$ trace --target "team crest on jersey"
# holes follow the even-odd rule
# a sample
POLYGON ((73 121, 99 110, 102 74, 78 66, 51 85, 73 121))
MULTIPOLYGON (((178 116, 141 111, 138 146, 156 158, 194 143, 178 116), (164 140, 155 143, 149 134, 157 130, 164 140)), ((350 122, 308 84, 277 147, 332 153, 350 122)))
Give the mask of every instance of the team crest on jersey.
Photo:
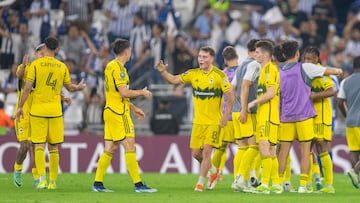
POLYGON ((211 77, 209 81, 209 84, 212 85, 214 81, 214 77, 211 77))
POLYGON ((224 78, 223 81, 224 85, 225 84, 229 82, 228 79, 224 78))
POLYGON ((19 133, 22 134, 23 134, 23 130, 24 131, 22 127, 19 128, 19 133))
POLYGON ((125 74, 126 73, 122 72, 120 74, 121 79, 124 79, 125 78, 125 74))

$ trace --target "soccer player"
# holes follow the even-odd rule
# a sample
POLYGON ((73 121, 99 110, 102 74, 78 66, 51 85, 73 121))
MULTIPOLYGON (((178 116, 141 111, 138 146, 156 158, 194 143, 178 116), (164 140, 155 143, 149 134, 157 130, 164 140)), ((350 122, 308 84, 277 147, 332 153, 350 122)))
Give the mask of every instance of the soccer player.
MULTIPOLYGON (((286 161, 286 167, 284 175, 283 186, 283 192, 296 192, 291 183, 291 164, 290 155, 289 155, 286 161)), ((279 68, 286 60, 283 55, 281 44, 280 46, 279 44, 275 46, 274 49, 272 60, 279 68)), ((278 156, 281 146, 282 145, 278 142, 276 149, 276 152, 277 156, 278 156)))
POLYGON ((360 77, 360 57, 355 57, 353 63, 354 73, 340 83, 340 89, 338 94, 339 106, 341 110, 345 113, 346 117, 346 137, 348 146, 351 153, 350 160, 352 165, 352 169, 347 173, 351 180, 354 187, 356 188, 360 188, 359 173, 360 175, 360 160, 359 158, 360 152, 360 99, 359 95, 360 89, 359 83, 360 77))
POLYGON ((262 172, 262 176, 261 185, 256 188, 257 193, 262 193, 267 194, 271 193, 282 194, 282 187, 280 184, 278 170, 278 160, 276 154, 276 147, 278 136, 278 130, 280 122, 279 115, 279 85, 280 81, 279 72, 276 64, 271 61, 272 55, 273 55, 274 45, 270 40, 261 40, 255 44, 256 49, 255 52, 255 59, 260 63, 262 67, 259 78, 257 91, 258 95, 257 99, 251 101, 248 105, 249 110, 258 104, 258 107, 256 118, 257 122, 256 127, 256 141, 258 145, 261 158, 262 172), (271 177, 272 186, 269 185, 271 177))
POLYGON ((215 54, 215 49, 206 46, 199 49, 198 60, 199 68, 191 69, 179 75, 173 75, 167 71, 167 66, 161 60, 156 67, 165 80, 172 84, 188 83, 192 84, 194 101, 194 115, 192 132, 191 134, 190 147, 192 151, 192 155, 200 164, 200 175, 197 183, 195 187, 195 191, 203 192, 203 186, 208 172, 211 167, 211 157, 212 149, 221 146, 220 137, 219 133, 220 127, 225 127, 230 115, 232 106, 234 101, 234 97, 231 91, 230 83, 225 73, 213 65, 215 54), (222 114, 221 109, 221 105, 223 94, 225 94, 228 99, 225 112, 222 114))
POLYGON ((129 89, 129 77, 126 69, 124 65, 131 57, 131 50, 129 41, 124 39, 119 39, 112 43, 112 49, 116 56, 114 60, 110 61, 107 65, 104 72, 105 78, 105 91, 106 103, 104 109, 104 137, 105 149, 99 159, 94 182, 92 187, 92 191, 97 192, 114 192, 105 188, 103 184, 103 180, 107 169, 111 162, 113 155, 119 147, 120 142, 125 151, 125 162, 134 186, 134 191, 141 193, 150 193, 157 192, 157 189, 151 188, 144 184, 140 177, 138 162, 136 158, 135 139, 134 125, 131 118, 130 111, 134 113, 137 118, 143 119, 145 116, 144 112, 130 102, 130 98, 133 98, 143 96, 148 99, 151 98, 152 94, 146 87, 140 90, 133 90, 129 89))
POLYGON ((298 63, 300 55, 298 42, 289 40, 290 41, 285 41, 281 44, 284 58, 286 58, 286 62, 280 68, 280 119, 281 123, 279 140, 281 144, 279 155, 279 176, 282 183, 287 158, 293 140, 298 139, 300 143, 301 162, 300 163, 301 170, 300 179, 300 186, 298 190, 299 193, 309 193, 311 192, 306 186, 308 178, 310 163, 310 146, 314 136, 314 118, 316 115, 313 105, 310 98, 311 92, 311 82, 313 78, 331 74, 338 75, 342 74, 342 70, 335 68, 327 68, 308 63, 298 63))
MULTIPOLYGON (((23 166, 23 162, 29 150, 32 167, 33 181, 33 186, 36 187, 39 182, 39 178, 35 164, 33 147, 33 143, 31 143, 31 138, 29 126, 30 124, 30 116, 29 114, 31 105, 32 97, 31 92, 24 105, 23 112, 24 110, 24 117, 21 122, 14 121, 15 125, 15 130, 17 138, 20 143, 20 147, 18 149, 16 153, 16 159, 14 165, 14 171, 13 175, 14 183, 16 187, 22 187, 22 179, 21 174, 23 166)), ((18 66, 16 74, 19 79, 18 92, 18 98, 20 98, 26 81, 26 77, 29 65, 28 60, 28 55, 23 56, 23 62, 18 66)), ((39 44, 35 49, 35 60, 40 58, 44 56, 43 49, 45 46, 45 44, 39 44)), ((71 103, 71 98, 65 97, 61 97, 67 104, 71 103)), ((14 112, 17 113, 17 108, 19 101, 18 102, 14 112)))
MULTIPOLYGON (((210 174, 208 185, 208 188, 213 189, 217 181, 221 175, 220 174, 225 164, 226 160, 226 149, 229 143, 234 142, 234 126, 232 120, 232 116, 230 115, 227 123, 225 127, 221 128, 220 133, 221 143, 220 147, 215 149, 212 159, 212 164, 215 168, 215 172, 212 174, 210 174)), ((228 76, 229 81, 232 81, 235 75, 235 72, 238 66, 238 56, 235 48, 231 46, 226 46, 223 50, 222 54, 224 58, 224 63, 226 64, 226 68, 222 71, 228 76)), ((224 99, 222 106, 222 112, 224 113, 226 109, 227 102, 228 98, 225 94, 224 99)))
MULTIPOLYGON (((317 163, 317 159, 313 152, 310 158, 310 165, 311 163, 311 157, 313 160, 313 171, 310 170, 309 178, 310 186, 308 182, 308 187, 311 186, 312 178, 312 172, 314 171, 315 180, 316 184, 316 190, 317 190, 323 193, 335 193, 335 190, 333 186, 333 166, 328 149, 329 143, 332 139, 332 109, 330 99, 330 97, 334 95, 335 91, 333 87, 333 83, 330 76, 321 76, 313 79, 311 83, 311 93, 310 97, 313 103, 315 111, 317 115, 314 119, 314 129, 315 135, 314 142, 323 167, 324 178, 325 182, 325 187, 321 188, 322 186, 320 178, 320 173, 319 166, 317 163)), ((303 59, 304 63, 311 63, 315 64, 319 66, 320 56, 320 52, 318 48, 314 47, 308 47, 303 54, 303 59)))
POLYGON ((248 103, 256 99, 258 86, 258 80, 261 66, 255 59, 255 44, 260 40, 254 39, 247 44, 248 52, 248 57, 240 66, 237 70, 234 78, 231 83, 232 87, 235 89, 236 99, 232 111, 232 115, 235 132, 235 139, 237 139, 238 145, 238 150, 234 158, 234 173, 235 179, 231 186, 233 190, 240 191, 250 187, 250 176, 251 164, 259 152, 256 143, 255 133, 256 123, 256 115, 257 107, 252 108, 248 113, 248 103))
POLYGON ((59 156, 58 145, 64 141, 64 130, 61 103, 61 89, 63 84, 68 91, 79 91, 85 89, 85 84, 83 80, 78 84, 71 84, 69 72, 65 64, 61 62, 54 57, 59 45, 58 39, 51 37, 45 38, 45 47, 43 48, 44 56, 32 62, 28 68, 25 86, 22 93, 16 115, 17 122, 21 122, 24 117, 24 106, 32 88, 32 99, 30 111, 30 130, 31 140, 34 145, 36 169, 40 178, 39 183, 36 188, 39 189, 56 189, 56 182, 58 174, 59 156), (48 144, 48 149, 50 154, 49 163, 49 186, 46 177, 45 155, 44 151, 46 141, 48 144))
MULTIPOLYGON (((30 135, 29 128, 30 118, 29 114, 32 98, 32 94, 30 94, 24 105, 23 112, 24 110, 24 117, 21 122, 14 121, 15 125, 15 130, 20 146, 16 153, 16 159, 14 165, 13 181, 16 187, 22 187, 22 180, 21 173, 22 175, 23 162, 25 159, 28 151, 30 152, 30 156, 32 167, 32 172, 34 181, 32 185, 36 187, 39 181, 39 177, 35 165, 33 155, 33 148, 30 135)), ((19 79, 18 92, 18 98, 22 98, 21 97, 26 80, 29 65, 28 62, 28 55, 23 56, 23 62, 18 66, 16 74, 19 79)), ((46 44, 41 44, 36 47, 35 52, 35 60, 44 56, 42 50, 46 44)), ((16 112, 19 103, 17 103, 14 112, 16 112)))

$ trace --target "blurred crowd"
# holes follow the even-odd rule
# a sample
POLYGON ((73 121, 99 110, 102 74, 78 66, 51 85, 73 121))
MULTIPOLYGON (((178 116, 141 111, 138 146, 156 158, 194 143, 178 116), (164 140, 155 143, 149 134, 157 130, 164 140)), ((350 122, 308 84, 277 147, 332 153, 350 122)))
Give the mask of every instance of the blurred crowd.
POLYGON ((72 80, 77 83, 82 78, 86 78, 87 88, 83 92, 69 93, 64 90, 64 95, 72 98, 73 102, 70 106, 64 105, 64 120, 67 128, 86 132, 88 125, 102 125, 102 108, 104 104, 103 79, 103 68, 114 56, 111 52, 111 42, 117 38, 129 39, 132 47, 132 59, 126 64, 132 83, 129 85, 133 88, 141 88, 155 84, 166 84, 154 67, 159 60, 164 60, 169 66, 170 71, 175 74, 181 73, 190 68, 197 67, 197 51, 201 46, 210 45, 218 51, 216 62, 218 67, 223 68, 224 64, 221 54, 223 47, 231 44, 237 48, 241 61, 247 57, 246 45, 251 38, 268 38, 278 42, 285 39, 296 39, 301 45, 301 50, 309 46, 315 46, 321 49, 321 64, 342 68, 344 72, 344 78, 352 73, 352 58, 360 55, 360 0, 252 0, 248 1, 226 0, 189 0, 185 1, 194 5, 184 15, 182 7, 184 0, 26 0, 17 0, 12 5, 0 8, 0 36, 1 40, 0 63, 0 101, 6 114, 12 118, 17 96, 17 79, 15 75, 17 66, 22 63, 22 58, 27 53, 33 59, 35 47, 41 43, 46 36, 55 36, 62 42, 56 58, 65 62, 70 70, 72 80))

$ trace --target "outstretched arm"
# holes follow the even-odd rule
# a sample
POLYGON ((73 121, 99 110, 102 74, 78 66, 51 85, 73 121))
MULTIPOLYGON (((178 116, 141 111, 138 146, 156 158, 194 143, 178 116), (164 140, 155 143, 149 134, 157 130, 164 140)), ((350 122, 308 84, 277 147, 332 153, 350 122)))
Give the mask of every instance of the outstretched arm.
POLYGON ((152 97, 152 93, 148 90, 147 91, 147 87, 144 88, 140 90, 132 90, 127 88, 127 86, 123 85, 119 86, 118 85, 118 90, 121 96, 121 97, 126 98, 133 98, 141 96, 143 96, 147 99, 150 99, 152 97))
POLYGON ((77 84, 71 84, 73 83, 66 84, 64 85, 66 89, 70 92, 80 91, 84 89, 86 86, 85 81, 84 83, 84 79, 83 79, 77 84))
POLYGON ((343 74, 343 73, 342 69, 336 68, 326 68, 324 74, 325 75, 339 75, 339 76, 343 74))
POLYGON ((163 62, 161 59, 158 64, 157 63, 156 68, 161 74, 164 79, 171 84, 179 84, 181 83, 180 76, 178 75, 174 75, 170 73, 167 71, 167 67, 168 65, 163 63, 163 62))

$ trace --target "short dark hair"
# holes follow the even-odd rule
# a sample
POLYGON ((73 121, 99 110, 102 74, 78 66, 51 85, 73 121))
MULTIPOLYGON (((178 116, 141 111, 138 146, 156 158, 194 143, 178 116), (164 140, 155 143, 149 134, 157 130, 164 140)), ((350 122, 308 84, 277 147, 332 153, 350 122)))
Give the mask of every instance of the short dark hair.
POLYGON ((311 46, 307 47, 304 51, 303 54, 308 53, 309 53, 313 54, 319 58, 320 56, 320 51, 317 47, 311 46))
POLYGON ((223 50, 222 54, 225 60, 230 60, 237 59, 238 57, 237 53, 234 47, 232 46, 226 46, 223 50))
POLYGON ((212 47, 208 46, 203 46, 205 47, 202 47, 201 46, 200 51, 203 51, 210 54, 213 58, 214 56, 215 58, 216 52, 212 47))
POLYGON ((52 37, 47 37, 44 41, 46 47, 50 50, 55 51, 59 46, 59 42, 56 38, 52 37))
POLYGON ((112 44, 112 48, 114 53, 117 55, 123 54, 125 50, 129 48, 130 46, 130 42, 128 40, 124 39, 116 39, 112 44))
POLYGON ((283 56, 282 47, 281 45, 276 45, 274 48, 273 55, 278 62, 282 63, 286 61, 286 58, 283 56))
POLYGON ((358 56, 354 58, 353 61, 353 68, 356 69, 360 69, 360 56, 358 56))
POLYGON ((272 42, 268 40, 259 40, 255 45, 256 48, 260 48, 264 51, 268 53, 269 53, 270 58, 271 57, 274 51, 274 46, 272 42))
POLYGON ((256 48, 255 45, 259 40, 260 39, 253 39, 249 41, 247 45, 247 47, 248 51, 252 52, 255 51, 256 48))
POLYGON ((287 60, 295 57, 296 54, 299 49, 299 45, 297 41, 291 40, 287 40, 289 41, 284 41, 282 44, 282 49, 283 55, 286 59, 287 60))

